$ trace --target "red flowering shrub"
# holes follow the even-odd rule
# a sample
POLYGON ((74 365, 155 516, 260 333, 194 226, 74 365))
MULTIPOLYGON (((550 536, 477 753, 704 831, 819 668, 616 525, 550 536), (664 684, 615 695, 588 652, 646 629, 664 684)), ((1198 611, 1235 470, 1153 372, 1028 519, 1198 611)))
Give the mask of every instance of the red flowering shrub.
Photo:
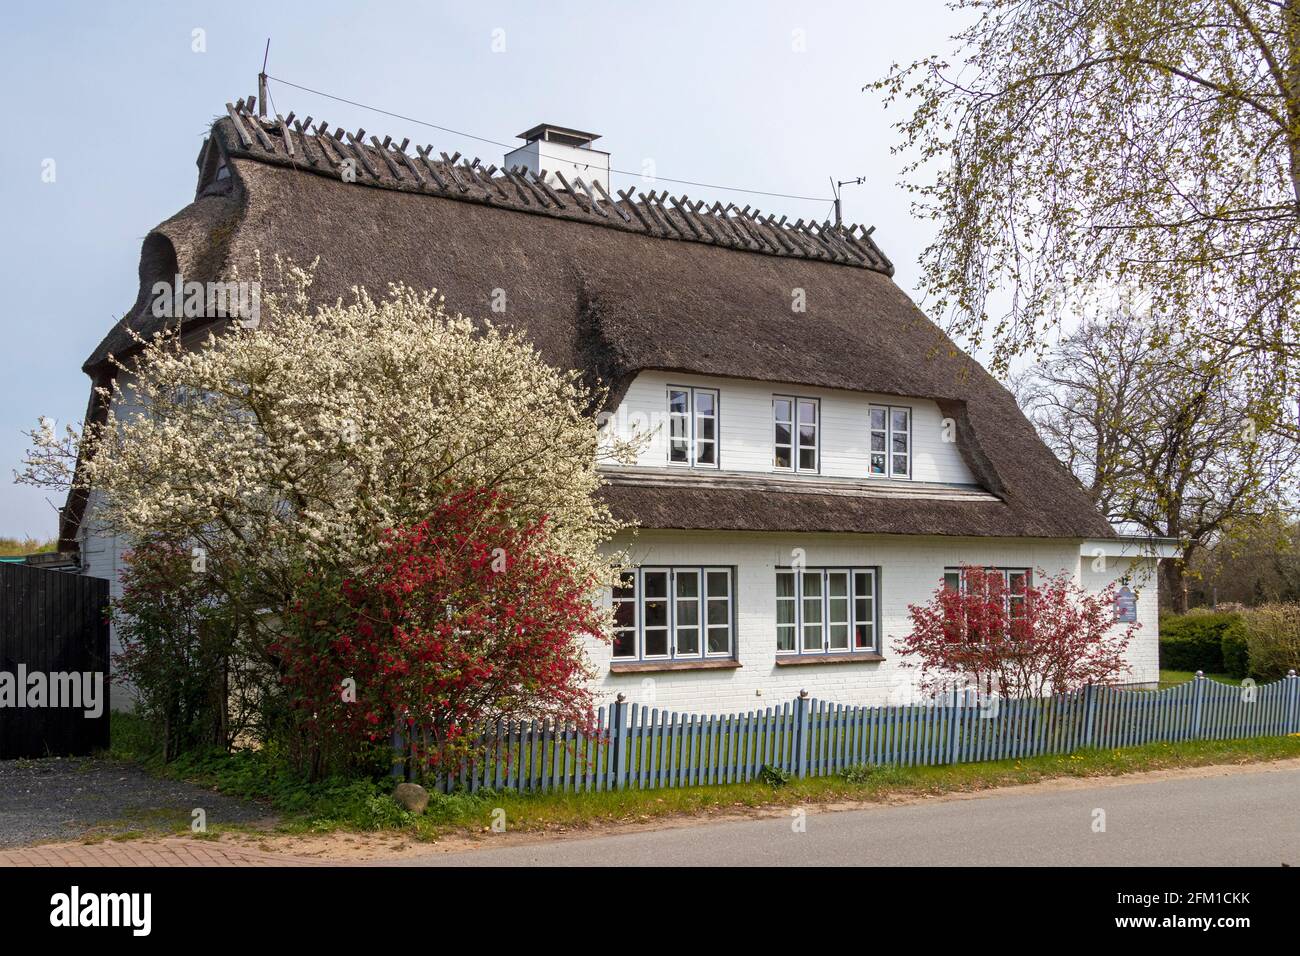
POLYGON ((274 646, 313 776, 341 758, 348 761, 387 743, 397 723, 428 733, 428 744, 417 755, 432 767, 458 763, 472 745, 465 732, 498 719, 549 718, 589 726, 593 712, 581 637, 604 637, 603 617, 590 598, 596 582, 576 574, 570 561, 549 548, 546 519, 519 523, 507 500, 491 490, 475 490, 452 495, 426 520, 385 534, 382 559, 339 583, 309 578, 281 640, 274 646))
POLYGON ((912 631, 897 644, 905 666, 919 668, 922 687, 930 692, 969 685, 1007 697, 1039 697, 1110 681, 1127 669, 1122 656, 1139 625, 1131 624, 1119 631, 1114 623, 1114 584, 1095 596, 1081 588, 1068 573, 1046 578, 1038 585, 1029 577, 1009 589, 1000 570, 963 566, 959 588, 941 584, 928 604, 909 606, 912 631))

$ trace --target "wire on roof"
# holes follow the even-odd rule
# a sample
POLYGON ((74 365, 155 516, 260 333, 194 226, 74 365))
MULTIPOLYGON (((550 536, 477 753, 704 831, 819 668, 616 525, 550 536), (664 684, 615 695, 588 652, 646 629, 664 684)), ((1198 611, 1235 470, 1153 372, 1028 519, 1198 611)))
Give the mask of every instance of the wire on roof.
MULTIPOLYGON (((296 89, 410 123, 426 127, 450 134, 493 145, 509 150, 515 148, 512 144, 499 141, 443 126, 328 93, 267 74, 268 79, 296 89)), ((815 197, 752 189, 679 179, 655 175, 655 179, 678 184, 704 188, 812 202, 829 202, 824 196, 815 197)), ((611 168, 610 172, 642 179, 643 173, 611 168)), ((553 155, 547 159, 557 159, 553 155)))

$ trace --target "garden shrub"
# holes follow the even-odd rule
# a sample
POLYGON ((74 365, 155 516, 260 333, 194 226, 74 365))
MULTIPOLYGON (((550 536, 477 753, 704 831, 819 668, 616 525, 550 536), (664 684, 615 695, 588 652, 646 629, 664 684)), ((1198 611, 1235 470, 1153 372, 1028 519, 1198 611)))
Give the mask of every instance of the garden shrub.
POLYGON ((1249 609, 1242 614, 1251 676, 1262 681, 1271 681, 1285 677, 1291 669, 1300 670, 1300 605, 1274 603, 1249 609))
POLYGON ((1248 651, 1248 636, 1245 622, 1239 615, 1222 630, 1221 647, 1224 673, 1233 678, 1240 679, 1252 676, 1248 651))
POLYGON ((1198 610, 1182 615, 1172 615, 1162 618, 1160 629, 1160 666, 1165 669, 1188 671, 1202 670, 1208 673, 1220 673, 1224 672, 1223 640, 1224 630, 1240 617, 1232 613, 1220 613, 1198 610))

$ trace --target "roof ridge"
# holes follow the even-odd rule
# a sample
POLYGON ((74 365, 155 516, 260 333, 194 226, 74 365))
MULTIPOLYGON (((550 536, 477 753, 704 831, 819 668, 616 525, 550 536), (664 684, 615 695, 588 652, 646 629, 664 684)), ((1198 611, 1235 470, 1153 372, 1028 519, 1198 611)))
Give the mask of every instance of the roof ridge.
MULTIPOLYGON (((432 146, 416 146, 416 157, 408 154, 409 138, 396 145, 390 136, 367 138, 363 128, 354 134, 321 121, 313 129, 311 116, 298 122, 294 113, 265 118, 253 114, 254 99, 226 103, 226 113, 236 138, 224 144, 228 154, 284 165, 333 178, 348 170, 351 181, 375 187, 434 195, 668 238, 781 257, 821 260, 893 275, 894 267, 870 236, 874 230, 855 224, 846 226, 761 215, 761 210, 715 202, 705 209, 705 201, 651 191, 617 190, 617 200, 597 181, 588 184, 576 175, 572 184, 556 171, 561 189, 548 184, 545 168, 539 175, 521 166, 505 169, 443 152, 434 155, 432 146)), ((214 132, 226 119, 220 117, 214 124, 214 132)))

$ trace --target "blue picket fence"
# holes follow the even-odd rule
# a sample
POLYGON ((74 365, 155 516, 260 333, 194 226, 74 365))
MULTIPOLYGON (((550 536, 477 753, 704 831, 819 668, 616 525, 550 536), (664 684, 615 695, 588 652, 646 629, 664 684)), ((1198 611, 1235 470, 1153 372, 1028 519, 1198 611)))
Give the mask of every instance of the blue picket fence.
POLYGON ((723 784, 755 780, 766 765, 796 777, 829 775, 859 765, 931 765, 987 761, 1070 753, 1086 747, 1121 748, 1156 742, 1274 736, 1300 732, 1300 679, 1293 674, 1270 685, 1228 685, 1202 678, 1156 692, 1097 686, 1041 699, 1007 700, 963 690, 911 705, 870 707, 838 704, 802 696, 781 706, 728 715, 682 714, 621 700, 600 709, 595 728, 585 733, 576 726, 547 721, 499 722, 476 736, 472 757, 455 772, 425 780, 412 753, 420 751, 421 732, 403 727, 394 735, 394 775, 425 782, 444 792, 512 789, 521 792, 584 792, 723 784))

